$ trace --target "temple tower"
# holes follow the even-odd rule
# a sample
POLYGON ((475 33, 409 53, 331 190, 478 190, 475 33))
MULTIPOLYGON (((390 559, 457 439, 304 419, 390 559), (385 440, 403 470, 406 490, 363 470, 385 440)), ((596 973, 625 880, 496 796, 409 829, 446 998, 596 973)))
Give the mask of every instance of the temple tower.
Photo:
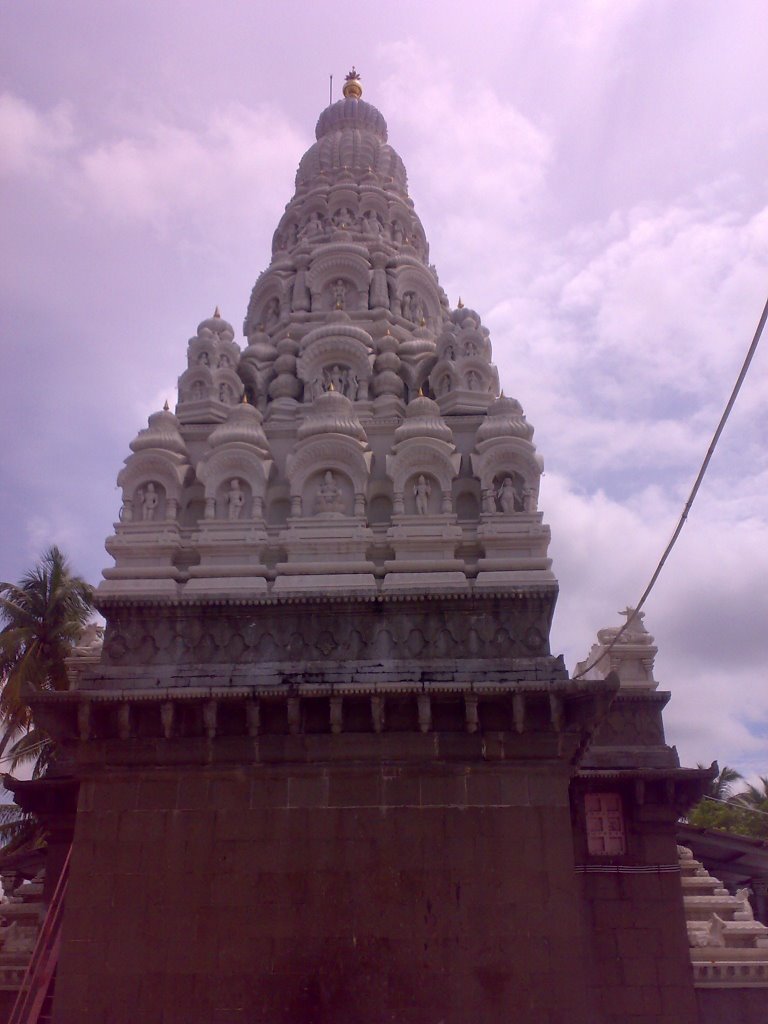
MULTIPOLYGON (((253 286, 244 323, 244 348, 219 312, 201 322, 189 343, 175 410, 156 412, 135 439, 118 480, 124 498, 98 600, 107 623, 101 660, 83 669, 73 692, 39 701, 38 710, 70 758, 80 794, 54 1019, 57 1024, 110 1021, 217 1022, 537 1022, 583 1024, 612 1019, 597 1007, 593 935, 577 877, 580 817, 571 810, 572 784, 619 685, 615 674, 573 681, 550 651, 549 632, 557 592, 538 495, 542 464, 520 402, 501 394, 488 331, 472 308, 451 308, 429 259, 426 236, 408 194, 405 168, 353 71, 341 99, 323 111, 273 241, 271 262, 253 286)), ((693 1021, 682 987, 675 1016, 635 1016, 639 1020, 693 1021)), ((675 768, 666 752, 652 766, 675 768)))

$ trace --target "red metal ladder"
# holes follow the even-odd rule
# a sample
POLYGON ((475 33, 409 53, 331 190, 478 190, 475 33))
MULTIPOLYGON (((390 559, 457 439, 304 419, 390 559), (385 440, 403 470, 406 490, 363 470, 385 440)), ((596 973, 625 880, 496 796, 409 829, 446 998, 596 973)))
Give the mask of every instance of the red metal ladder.
POLYGON ((8 1024, 42 1024, 41 1015, 57 965, 61 943, 61 925, 64 902, 68 882, 71 847, 68 852, 51 901, 15 1002, 8 1024))

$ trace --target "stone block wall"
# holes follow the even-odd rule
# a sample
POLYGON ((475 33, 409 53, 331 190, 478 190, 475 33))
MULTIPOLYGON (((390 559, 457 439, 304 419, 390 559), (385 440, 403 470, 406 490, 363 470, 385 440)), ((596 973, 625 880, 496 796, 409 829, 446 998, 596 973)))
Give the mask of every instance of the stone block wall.
POLYGON ((525 1024, 593 1024, 596 1018, 587 1001, 582 911, 574 883, 567 772, 555 766, 458 764, 400 765, 382 762, 365 765, 263 765, 242 769, 163 769, 105 773, 82 783, 54 1016, 55 1024, 124 1024, 147 1021, 175 1024, 385 1023, 493 1024, 511 1020, 525 1024))

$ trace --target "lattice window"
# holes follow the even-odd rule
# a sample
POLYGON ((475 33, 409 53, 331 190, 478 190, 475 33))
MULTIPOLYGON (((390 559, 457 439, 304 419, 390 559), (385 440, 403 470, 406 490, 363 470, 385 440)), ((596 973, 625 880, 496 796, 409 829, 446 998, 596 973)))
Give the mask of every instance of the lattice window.
POLYGON ((588 793, 585 797, 588 851, 590 855, 607 856, 620 856, 626 852, 626 841, 621 799, 617 793, 588 793))

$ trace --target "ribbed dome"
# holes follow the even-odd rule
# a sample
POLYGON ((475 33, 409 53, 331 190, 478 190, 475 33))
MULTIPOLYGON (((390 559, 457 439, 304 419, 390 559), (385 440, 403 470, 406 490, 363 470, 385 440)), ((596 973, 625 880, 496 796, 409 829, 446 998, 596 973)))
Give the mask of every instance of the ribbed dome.
POLYGON ((241 403, 233 408, 226 421, 217 426, 211 434, 208 442, 212 448, 219 447, 225 444, 238 443, 247 444, 260 450, 265 454, 269 454, 268 442, 262 427, 262 414, 252 405, 245 403, 241 403))
POLYGON ((435 401, 425 396, 420 395, 409 402, 406 411, 406 418, 396 429, 394 435, 395 443, 416 438, 429 437, 452 443, 453 435, 451 429, 443 419, 438 405, 435 401))
POLYGON ((219 337, 220 340, 234 340, 234 330, 231 324, 230 324, 219 315, 215 315, 203 321, 198 325, 197 332, 198 337, 204 337, 210 334, 219 337))
POLYGON ((479 427, 476 436, 477 443, 494 438, 505 437, 519 437, 530 441, 534 432, 533 428, 526 420, 522 407, 516 399, 501 396, 488 408, 486 420, 479 427))
POLYGON ((348 128, 355 128, 373 133, 383 142, 387 141, 387 127, 385 119, 378 109, 371 104, 360 99, 344 98, 329 106, 321 113, 316 125, 315 134, 317 140, 333 132, 348 128))
POLYGON ((297 438, 301 440, 314 435, 326 433, 335 433, 349 436, 361 441, 367 441, 367 435, 355 413, 353 402, 337 391, 331 390, 320 395, 316 398, 306 418, 298 427, 297 438))
POLYGON ((372 105, 362 100, 346 98, 325 109, 317 122, 316 133, 317 141, 302 157, 296 176, 296 186, 313 186, 321 175, 343 172, 353 179, 364 180, 372 171, 403 193, 407 193, 407 177, 405 167, 400 157, 387 143, 387 127, 383 115, 372 105))
POLYGON ((129 446, 133 452, 137 452, 149 449, 159 449, 169 451, 183 455, 187 455, 187 449, 179 430, 179 421, 175 415, 165 408, 164 410, 151 414, 148 420, 148 427, 140 431, 134 440, 130 442, 129 446))

